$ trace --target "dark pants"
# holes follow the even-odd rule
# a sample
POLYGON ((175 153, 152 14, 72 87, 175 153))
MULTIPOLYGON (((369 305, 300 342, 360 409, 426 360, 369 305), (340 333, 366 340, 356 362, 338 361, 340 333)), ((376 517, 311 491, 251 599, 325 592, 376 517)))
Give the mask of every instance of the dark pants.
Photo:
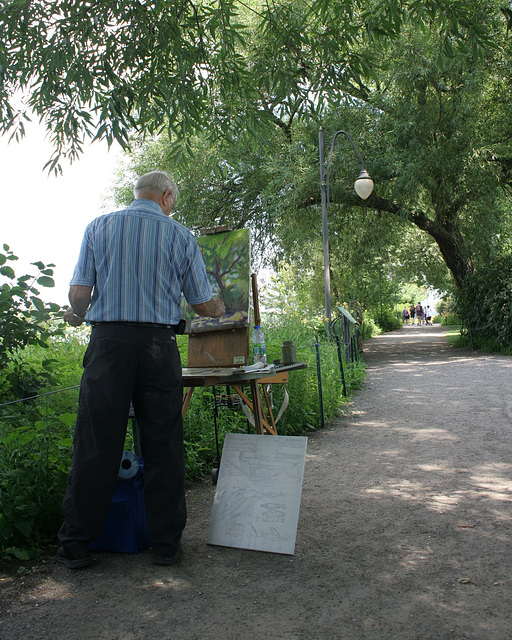
POLYGON ((80 556, 87 552, 90 542, 100 536, 103 530, 116 482, 123 451, 131 400, 139 426, 144 469, 145 501, 149 537, 154 551, 160 554, 173 554, 177 551, 186 520, 185 489, 185 465, 183 443, 181 363, 173 330, 159 327, 137 327, 114 323, 105 323, 94 326, 85 356, 74 441, 73 460, 63 504, 64 522, 59 532, 59 539, 69 556, 80 556))

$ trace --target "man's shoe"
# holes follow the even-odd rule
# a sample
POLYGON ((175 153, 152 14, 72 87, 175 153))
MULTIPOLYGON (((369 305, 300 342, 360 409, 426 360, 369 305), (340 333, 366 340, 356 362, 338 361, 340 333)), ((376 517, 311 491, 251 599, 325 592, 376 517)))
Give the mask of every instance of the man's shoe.
POLYGON ((155 553, 153 556, 153 564, 157 565, 166 566, 171 566, 177 563, 181 551, 181 547, 174 555, 162 555, 155 553))
POLYGON ((66 556, 63 546, 58 548, 57 557, 57 561, 63 564, 70 569, 77 569, 84 568, 91 565, 93 561, 88 551, 84 556, 80 557, 72 558, 66 556))

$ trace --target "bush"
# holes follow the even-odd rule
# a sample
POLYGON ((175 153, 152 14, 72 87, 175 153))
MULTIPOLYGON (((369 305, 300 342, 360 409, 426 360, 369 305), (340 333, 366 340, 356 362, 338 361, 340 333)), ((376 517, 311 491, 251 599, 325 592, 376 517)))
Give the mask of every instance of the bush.
POLYGON ((382 333, 382 329, 377 323, 373 317, 369 312, 365 311, 364 310, 363 315, 362 336, 363 340, 368 339, 381 334, 382 333))
POLYGON ((396 330, 401 328, 403 324, 401 317, 397 313, 395 309, 391 308, 383 308, 375 318, 375 322, 379 325, 382 331, 386 332, 396 330))
MULTIPOLYGON (((440 324, 443 326, 460 326, 461 322, 460 318, 457 313, 453 312, 446 312, 440 316, 440 324)), ((436 322, 436 317, 433 321, 436 322)))
POLYGON ((77 392, 74 390, 53 394, 33 400, 0 406, 0 435, 2 442, 0 453, 0 555, 11 556, 26 560, 33 556, 38 545, 47 541, 56 531, 61 521, 61 505, 71 461, 72 435, 76 414, 77 392))
POLYGON ((459 315, 464 320, 464 325, 470 329, 474 338, 479 338, 495 344, 497 348, 512 346, 512 256, 498 256, 484 266, 466 276, 462 288, 457 294, 457 308, 459 315))
POLYGON ((40 298, 37 286, 53 287, 53 264, 45 265, 41 262, 33 263, 37 275, 25 275, 17 277, 10 263, 19 260, 5 243, 0 256, 0 275, 3 281, 0 287, 0 402, 10 399, 27 397, 36 394, 38 390, 52 380, 52 360, 47 358, 40 369, 31 368, 26 361, 20 357, 20 353, 31 344, 47 349, 50 337, 62 334, 62 325, 54 320, 62 317, 62 311, 59 305, 45 302, 40 298))
POLYGON ((49 422, 45 420, 37 420, 33 425, 12 429, 2 437, 3 445, 0 460, 0 502, 1 506, 0 521, 0 550, 3 554, 14 556, 20 559, 28 559, 33 556, 37 545, 48 540, 48 536, 57 531, 61 521, 61 505, 71 461, 71 426, 69 422, 74 422, 74 415, 61 427, 55 430, 49 427, 49 422))

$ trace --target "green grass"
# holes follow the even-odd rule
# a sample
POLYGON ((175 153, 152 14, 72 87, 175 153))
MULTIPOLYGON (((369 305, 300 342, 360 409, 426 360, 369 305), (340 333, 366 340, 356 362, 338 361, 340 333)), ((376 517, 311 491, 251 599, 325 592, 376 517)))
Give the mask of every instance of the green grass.
POLYGON ((455 348, 459 348, 463 346, 461 344, 460 327, 447 327, 444 335, 447 339, 448 343, 455 348))
POLYGON ((474 337, 473 342, 472 343, 470 335, 466 332, 461 333, 461 326, 456 326, 454 327, 448 327, 445 335, 450 345, 455 348, 472 349, 478 350, 487 353, 494 353, 507 356, 512 356, 512 346, 498 344, 494 338, 488 338, 474 337))

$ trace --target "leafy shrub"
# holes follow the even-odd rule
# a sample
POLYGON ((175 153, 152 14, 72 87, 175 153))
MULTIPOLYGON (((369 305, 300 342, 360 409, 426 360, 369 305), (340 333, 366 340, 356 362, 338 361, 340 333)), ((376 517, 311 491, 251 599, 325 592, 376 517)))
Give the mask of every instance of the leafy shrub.
POLYGON ((0 401, 5 401, 7 392, 10 399, 34 395, 42 387, 52 380, 52 361, 46 361, 39 370, 32 368, 20 357, 20 353, 29 345, 36 345, 47 349, 50 337, 62 334, 62 325, 54 321, 63 315, 59 305, 45 303, 39 296, 39 289, 35 286, 54 287, 53 264, 45 265, 41 262, 32 263, 37 270, 36 275, 25 275, 17 277, 10 263, 19 260, 5 243, 0 256, 0 275, 3 280, 0 287, 0 401), (11 363, 11 368, 6 366, 11 363))
POLYGON ((363 315, 362 336, 363 340, 371 338, 381 334, 382 330, 373 317, 373 315, 364 310, 363 315))
MULTIPOLYGON (((460 318, 456 312, 445 312, 440 318, 440 324, 443 326, 460 326, 461 322, 460 318)), ((434 318, 434 323, 436 320, 434 318)))
POLYGON ((75 417, 74 413, 56 417, 50 409, 45 413, 43 406, 38 409, 43 418, 32 421, 37 408, 25 404, 3 407, 0 425, 2 444, 0 451, 0 554, 26 559, 34 555, 35 547, 48 539, 50 532, 56 532, 61 520, 61 505, 71 461, 72 441, 71 435, 75 417), (16 419, 22 426, 11 427, 16 419), (23 414, 30 419, 25 421, 23 414))
POLYGON ((457 294, 457 310, 466 327, 470 328, 473 337, 493 341, 498 347, 512 346, 512 256, 498 256, 465 277, 462 289, 457 294))
POLYGON ((381 327, 382 331, 386 332, 396 330, 401 328, 403 323, 401 319, 394 308, 383 308, 378 314, 375 318, 375 322, 381 327))

